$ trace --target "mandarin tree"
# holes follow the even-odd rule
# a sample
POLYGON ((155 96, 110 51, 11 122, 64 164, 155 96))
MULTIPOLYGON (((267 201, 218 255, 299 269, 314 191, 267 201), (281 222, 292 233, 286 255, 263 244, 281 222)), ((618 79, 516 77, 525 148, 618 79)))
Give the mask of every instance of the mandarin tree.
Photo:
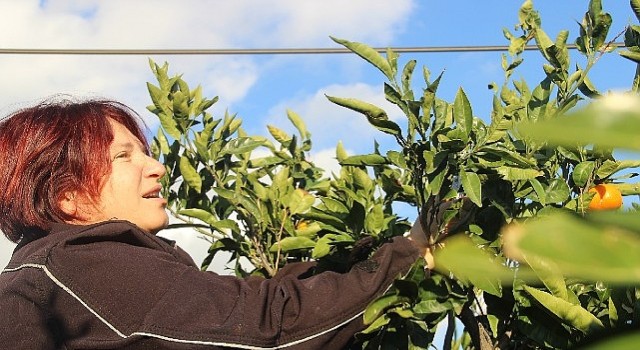
MULTIPOLYGON (((640 88, 640 72, 635 75, 631 89, 622 99, 631 107, 611 110, 608 101, 617 96, 598 91, 587 75, 602 55, 619 52, 621 63, 640 63, 640 26, 629 25, 624 35, 626 50, 617 49, 608 33, 613 20, 599 1, 591 0, 574 41, 582 60, 572 63, 568 31, 561 31, 552 40, 542 28, 542 21, 529 0, 521 6, 515 32, 503 31, 510 48, 502 57, 503 84, 489 84, 493 92, 492 110, 489 116, 476 116, 463 86, 451 102, 438 97, 438 87, 447 82, 445 73, 433 78, 426 67, 421 70, 423 86, 414 90, 417 61, 409 59, 401 68, 398 54, 388 49, 384 56, 365 44, 332 38, 382 72, 384 95, 406 116, 403 124, 390 120, 385 109, 351 97, 327 96, 330 101, 364 116, 374 129, 395 139, 397 147, 383 152, 376 145, 370 154, 348 155, 340 143, 335 152, 342 169, 328 178, 308 157, 313 142, 302 117, 289 110, 286 114, 296 131, 293 135, 274 125, 267 126, 269 137, 246 134, 238 115, 216 117, 207 111, 218 99, 203 97, 201 87, 192 89, 180 76, 169 76, 168 65, 150 64, 158 82, 147 86, 153 103, 148 109, 159 117, 161 127, 154 140, 153 151, 167 166, 163 193, 174 216, 210 239, 209 255, 201 268, 206 269, 216 255, 226 250, 238 276, 257 274, 269 277, 290 262, 316 260, 321 270, 345 271, 388 239, 406 232, 411 224, 395 210, 397 202, 428 210, 430 203, 466 196, 474 206, 470 224, 453 233, 443 229, 461 211, 461 205, 452 205, 428 238, 436 260, 434 270, 419 262, 368 308, 363 317, 367 328, 356 336, 355 349, 422 349, 433 345, 436 327, 445 327, 444 348, 565 348, 584 344, 629 328, 637 328, 640 321, 640 291, 634 287, 640 279, 640 259, 623 251, 640 246, 634 203, 628 212, 610 211, 593 215, 587 209, 594 195, 590 188, 605 185, 619 190, 622 196, 640 195, 640 185, 628 181, 636 175, 625 171, 640 166, 640 161, 615 159, 615 148, 640 149, 635 139, 640 125, 636 94, 640 88), (522 53, 533 42, 544 59, 542 80, 533 84, 512 77, 525 62, 522 53), (594 127, 605 137, 593 137, 594 127)), ((640 17, 640 1, 631 0, 631 11, 640 17)), ((638 339, 614 338, 633 343, 638 339)))

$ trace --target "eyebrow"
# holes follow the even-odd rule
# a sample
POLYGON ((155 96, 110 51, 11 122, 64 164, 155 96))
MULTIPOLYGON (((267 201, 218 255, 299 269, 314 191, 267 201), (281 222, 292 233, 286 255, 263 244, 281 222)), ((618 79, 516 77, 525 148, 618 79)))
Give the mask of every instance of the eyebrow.
POLYGON ((136 149, 136 145, 140 150, 145 150, 145 148, 141 142, 135 142, 135 143, 127 141, 128 142, 124 142, 113 144, 112 144, 111 148, 124 148, 128 150, 136 149))

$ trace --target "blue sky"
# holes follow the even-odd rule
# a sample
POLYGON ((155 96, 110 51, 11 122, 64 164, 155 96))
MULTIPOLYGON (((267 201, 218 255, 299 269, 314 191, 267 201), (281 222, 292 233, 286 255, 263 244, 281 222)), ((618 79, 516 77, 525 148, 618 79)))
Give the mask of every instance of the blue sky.
MULTIPOLYGON (((505 45, 502 28, 513 30, 522 1, 508 0, 465 1, 407 0, 315 0, 311 1, 287 0, 180 0, 1 0, 0 48, 149 49, 307 48, 338 47, 329 35, 380 47, 505 45)), ((382 91, 383 76, 354 54, 325 55, 157 56, 151 58, 160 63, 167 61, 173 74, 182 74, 191 85, 202 84, 207 96, 219 96, 220 100, 212 110, 219 117, 226 111, 238 114, 250 134, 267 135, 266 124, 273 124, 289 130, 285 112, 288 107, 302 116, 313 136, 314 148, 310 155, 321 166, 333 170, 337 165, 333 159, 335 146, 341 140, 352 154, 371 152, 375 140, 387 147, 393 147, 393 141, 373 131, 362 117, 332 104, 324 98, 324 94, 358 98, 386 107, 382 91)), ((145 83, 153 80, 146 56, 106 56, 0 55, 0 115, 58 93, 114 98, 130 105, 144 116, 152 130, 158 123, 144 108, 149 104, 145 83)), ((499 52, 402 54, 401 62, 416 58, 419 67, 426 66, 434 76, 446 70, 439 89, 439 97, 452 101, 458 88, 463 87, 470 99, 476 115, 487 120, 490 111, 492 94, 486 87, 491 82, 503 83, 499 52)), ((588 0, 538 0, 533 3, 540 12, 544 29, 553 39, 561 28, 570 30, 570 42, 574 41, 578 31, 578 24, 587 8, 588 0)), ((606 55, 592 71, 592 81, 601 91, 626 89, 630 85, 636 65, 616 55, 606 55)), ((630 23, 638 23, 626 1, 603 0, 603 6, 614 18, 610 39, 630 23)), ((190 232, 175 231, 164 234, 178 241, 199 263, 205 255, 209 244, 190 232)), ((525 61, 515 74, 533 85, 543 78, 539 54, 533 52, 524 54, 525 61)), ((13 245, 0 236, 0 268, 8 261, 13 245)), ((574 62, 583 66, 585 60, 574 54, 574 62)), ((387 110, 392 117, 399 117, 398 111, 387 110)), ((424 87, 417 80, 416 89, 424 87)))
MULTIPOLYGON (((0 12, 4 15, 0 25, 0 48, 146 49, 309 48, 339 46, 329 39, 330 35, 379 47, 506 45, 502 32, 505 27, 513 31, 521 1, 503 0, 469 1, 402 0, 302 1, 293 0, 235 1, 197 0, 168 1, 88 0, 0 0, 0 12)), ((338 141, 342 141, 351 153, 363 153, 372 151, 374 139, 391 148, 393 141, 373 131, 362 117, 332 104, 324 98, 324 94, 359 98, 386 107, 382 91, 383 76, 354 54, 327 55, 152 56, 159 64, 167 60, 173 73, 180 73, 192 85, 202 84, 207 96, 219 96, 220 100, 212 110, 220 117, 226 110, 238 114, 250 134, 267 135, 266 124, 273 124, 287 129, 286 109, 291 108, 304 118, 313 136, 314 148, 311 157, 327 169, 335 168, 334 149, 338 141)), ((144 109, 149 103, 145 83, 153 80, 146 56, 0 55, 0 111, 2 115, 56 93, 114 98, 130 105, 143 115, 152 129, 157 127, 156 120, 144 109)), ((401 62, 416 58, 419 67, 427 66, 434 76, 446 69, 439 91, 441 99, 451 100, 461 85, 469 96, 476 115, 486 119, 490 110, 492 94, 486 84, 503 81, 499 52, 402 54, 401 62)), ((538 0, 533 3, 540 12, 544 29, 553 39, 560 29, 570 29, 570 42, 574 40, 588 1, 564 1, 538 0)), ((592 79, 600 90, 624 89, 630 85, 636 65, 615 55, 604 56, 593 71, 592 79)), ((610 37, 621 31, 625 25, 637 22, 625 1, 603 0, 604 8, 614 16, 610 37)), ((537 53, 528 53, 514 77, 523 77, 532 85, 542 79, 541 62, 537 53)), ((198 263, 206 252, 207 244, 189 232, 167 233, 186 248, 198 263)), ((8 260, 12 246, 0 237, 0 267, 8 260)), ((398 111, 387 110, 392 117, 399 117, 398 111)), ((585 62, 574 55, 580 65, 585 62)))

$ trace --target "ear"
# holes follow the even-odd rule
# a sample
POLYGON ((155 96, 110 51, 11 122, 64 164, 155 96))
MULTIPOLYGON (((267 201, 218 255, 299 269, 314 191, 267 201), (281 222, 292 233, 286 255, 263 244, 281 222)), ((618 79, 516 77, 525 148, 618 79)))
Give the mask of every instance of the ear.
POLYGON ((77 192, 65 192, 62 198, 58 203, 60 208, 63 212, 71 217, 76 217, 78 211, 77 192))

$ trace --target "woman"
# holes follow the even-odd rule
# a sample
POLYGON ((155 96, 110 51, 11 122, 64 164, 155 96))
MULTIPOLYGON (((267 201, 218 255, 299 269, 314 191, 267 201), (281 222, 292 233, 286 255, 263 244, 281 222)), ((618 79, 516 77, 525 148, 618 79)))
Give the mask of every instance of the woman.
POLYGON ((406 237, 398 237, 381 248, 363 268, 355 267, 346 274, 327 272, 308 278, 300 277, 310 268, 309 264, 290 264, 273 279, 252 278, 242 279, 200 271, 186 252, 154 234, 167 225, 166 200, 160 197, 160 180, 165 173, 164 166, 151 157, 138 117, 131 109, 117 102, 100 100, 77 102, 64 100, 46 102, 14 113, 0 122, 0 228, 9 239, 18 244, 8 265, 0 275, 0 345, 13 349, 201 349, 215 349, 221 347, 248 349, 341 349, 362 328, 361 315, 368 303, 385 291, 396 277, 405 272, 426 249, 426 237, 417 224, 406 237))

